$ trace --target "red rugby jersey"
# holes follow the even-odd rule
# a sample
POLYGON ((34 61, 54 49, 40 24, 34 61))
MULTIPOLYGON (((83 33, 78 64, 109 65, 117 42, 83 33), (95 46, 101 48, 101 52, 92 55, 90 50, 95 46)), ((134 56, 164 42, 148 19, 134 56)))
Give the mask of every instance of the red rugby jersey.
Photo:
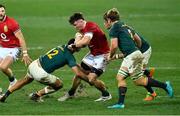
POLYGON ((85 28, 82 30, 81 31, 82 35, 83 34, 90 32, 93 33, 93 37, 90 42, 88 46, 90 50, 91 54, 95 55, 94 56, 108 53, 110 49, 108 43, 108 41, 104 33, 96 23, 92 22, 87 22, 85 28))
POLYGON ((14 19, 7 16, 6 15, 4 19, 1 23, 0 21, 0 46, 7 48, 11 48, 20 47, 20 44, 18 38, 16 38, 14 33, 20 29, 19 25, 14 19))

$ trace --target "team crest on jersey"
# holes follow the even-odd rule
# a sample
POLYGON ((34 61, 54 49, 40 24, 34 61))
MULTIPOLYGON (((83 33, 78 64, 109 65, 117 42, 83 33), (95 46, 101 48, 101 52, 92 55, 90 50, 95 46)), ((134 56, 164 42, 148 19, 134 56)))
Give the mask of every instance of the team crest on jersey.
POLYGON ((4 32, 8 32, 8 28, 6 24, 4 27, 4 32))

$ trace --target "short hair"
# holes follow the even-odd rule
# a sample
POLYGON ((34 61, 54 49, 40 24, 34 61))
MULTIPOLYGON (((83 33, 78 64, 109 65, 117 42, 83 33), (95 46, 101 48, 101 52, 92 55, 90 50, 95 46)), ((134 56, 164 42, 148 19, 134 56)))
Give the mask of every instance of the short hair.
POLYGON ((5 10, 5 6, 1 4, 0 3, 0 9, 2 6, 5 10))
POLYGON ((105 12, 103 16, 103 18, 106 22, 107 20, 107 12, 105 12))
POLYGON ((112 21, 114 22, 115 21, 120 20, 120 16, 118 15, 120 15, 118 10, 116 9, 118 8, 113 8, 109 10, 104 14, 104 17, 103 15, 104 20, 107 20, 108 18, 112 21))
POLYGON ((70 15, 69 22, 72 26, 73 25, 75 21, 80 20, 78 19, 83 19, 84 20, 83 14, 79 12, 78 13, 74 13, 71 17, 70 15))

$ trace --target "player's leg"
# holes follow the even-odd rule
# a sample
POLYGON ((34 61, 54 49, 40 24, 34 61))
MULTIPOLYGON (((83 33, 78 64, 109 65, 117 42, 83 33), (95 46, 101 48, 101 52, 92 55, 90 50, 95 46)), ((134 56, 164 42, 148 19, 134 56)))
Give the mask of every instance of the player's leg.
POLYGON ((81 79, 77 76, 74 76, 72 83, 72 85, 69 91, 67 93, 66 92, 64 96, 58 98, 58 101, 65 101, 74 97, 76 91, 78 87, 81 83, 81 79))
POLYGON ((149 49, 144 52, 143 54, 144 58, 142 62, 143 62, 143 69, 144 75, 146 75, 148 77, 153 77, 153 76, 155 69, 156 68, 152 68, 148 69, 147 67, 149 60, 151 56, 152 50, 150 46, 149 49))
MULTIPOLYGON (((76 75, 75 75, 73 79, 72 86, 70 90, 68 92, 69 97, 70 96, 74 96, 76 91, 77 91, 78 87, 82 84, 81 81, 82 80, 83 80, 88 83, 90 84, 88 78, 87 77, 83 77, 76 75)), ((78 66, 79 70, 86 74, 90 74, 88 73, 90 72, 85 70, 81 67, 83 63, 81 63, 81 66, 78 66)))
MULTIPOLYGON (((154 99, 157 95, 155 91, 152 87, 146 86, 144 86, 147 91, 146 97, 142 100, 146 101, 150 101, 154 100, 154 99)), ((155 69, 154 68, 148 69, 142 68, 146 70, 143 70, 144 74, 147 78, 153 78, 154 71, 155 69)))
POLYGON ((17 80, 16 79, 13 73, 12 74, 12 70, 9 68, 10 66, 13 62, 13 58, 10 56, 5 57, 4 59, 0 59, 0 69, 8 78, 10 82, 10 84, 8 88, 14 84, 15 84, 17 80))
MULTIPOLYGON (((151 56, 151 46, 147 51, 143 53, 144 58, 142 62, 143 64, 143 74, 148 78, 153 78, 154 73, 155 69, 156 68, 149 68, 151 69, 146 68, 148 65, 149 60, 151 56)), ((146 97, 142 100, 146 101, 150 101, 154 100, 154 99, 157 95, 153 88, 152 87, 144 86, 147 91, 146 97)))
POLYGON ((48 73, 43 69, 42 68, 39 64, 38 60, 34 60, 36 61, 33 61, 29 67, 29 71, 34 79, 39 82, 45 85, 49 85, 44 88, 34 93, 30 94, 30 99, 38 102, 42 101, 41 98, 44 95, 49 94, 55 92, 64 86, 63 85, 63 84, 61 80, 57 77, 48 73))
POLYGON ((127 69, 126 67, 121 67, 120 70, 119 70, 117 75, 116 78, 118 82, 118 94, 119 98, 117 103, 111 106, 108 106, 108 108, 116 108, 121 109, 125 107, 124 103, 125 99, 125 96, 127 91, 127 87, 125 79, 129 76, 129 72, 128 74, 127 69))
POLYGON ((6 92, 0 99, 1 102, 4 102, 9 95, 15 91, 30 83, 33 81, 33 78, 31 78, 27 75, 22 79, 18 80, 14 85, 9 88, 6 92))
POLYGON ((41 79, 44 81, 38 81, 43 84, 47 85, 49 85, 40 90, 34 93, 32 93, 29 95, 31 100, 38 102, 42 102, 43 100, 41 98, 42 96, 53 93, 57 91, 63 87, 63 84, 61 80, 57 77, 53 75, 49 75, 49 76, 41 79))
POLYGON ((148 78, 141 76, 143 75, 140 76, 136 75, 136 80, 134 80, 135 84, 140 86, 144 86, 146 88, 150 87, 154 87, 161 88, 166 91, 169 97, 173 97, 173 89, 169 81, 164 82, 166 83, 162 82, 161 82, 152 78, 148 78))
POLYGON ((108 92, 106 87, 105 86, 104 82, 98 79, 97 78, 101 75, 99 74, 103 74, 96 69, 92 69, 95 70, 93 72, 95 73, 89 73, 88 77, 90 84, 98 89, 101 93, 102 94, 100 98, 99 98, 94 101, 103 101, 110 100, 112 97, 110 93, 108 92))
POLYGON ((141 67, 139 67, 143 65, 138 66, 140 65, 137 64, 142 64, 143 56, 141 52, 137 50, 137 51, 134 52, 124 58, 120 68, 117 75, 118 86, 119 92, 119 99, 117 104, 107 107, 110 108, 117 108, 121 109, 124 108, 124 103, 126 91, 127 91, 126 83, 125 79, 129 76, 134 74, 133 73, 137 70, 137 74, 139 74, 144 75, 143 74, 141 70, 141 67), (141 72, 142 73, 139 73, 139 69, 141 72))
POLYGON ((169 97, 173 97, 173 89, 169 81, 166 81, 165 83, 152 78, 146 78, 147 84, 146 82, 146 86, 153 87, 162 88, 163 89, 168 93, 169 97))
MULTIPOLYGON (((65 95, 59 98, 58 101, 65 101, 71 98, 74 98, 74 96, 78 88, 81 84, 81 80, 83 80, 88 83, 90 84, 88 78, 86 77, 82 77, 75 75, 72 82, 72 85, 70 89, 66 94, 65 92, 65 95)), ((81 65, 78 66, 79 70, 81 70, 83 73, 88 74, 89 74, 90 70, 90 69, 85 63, 81 62, 81 65)))
POLYGON ((4 74, 8 76, 10 83, 9 87, 16 83, 17 80, 15 79, 14 74, 13 74, 11 69, 9 68, 12 63, 16 60, 17 60, 20 54, 20 50, 17 48, 0 48, 0 69, 4 74))
POLYGON ((153 67, 151 68, 147 69, 149 68, 144 68, 144 75, 146 75, 148 77, 154 78, 153 77, 155 70, 155 68, 153 67))
POLYGON ((104 54, 95 56, 90 54, 91 55, 89 55, 85 58, 83 59, 84 63, 84 64, 88 65, 83 67, 85 67, 89 66, 90 72, 88 75, 88 79, 91 84, 92 85, 96 87, 101 93, 102 94, 100 98, 94 101, 104 101, 108 100, 112 98, 111 94, 109 93, 103 81, 99 79, 100 75, 104 72, 107 64, 107 62, 105 58, 106 55, 107 57, 107 54, 104 54))

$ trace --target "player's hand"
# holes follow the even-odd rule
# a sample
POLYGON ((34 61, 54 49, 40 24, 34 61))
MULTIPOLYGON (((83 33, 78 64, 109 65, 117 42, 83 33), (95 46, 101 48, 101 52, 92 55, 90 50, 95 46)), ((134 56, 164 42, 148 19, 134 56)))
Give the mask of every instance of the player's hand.
POLYGON ((111 60, 120 59, 124 58, 124 54, 120 53, 121 54, 115 54, 111 59, 111 60))
POLYGON ((22 62, 26 63, 25 64, 25 66, 29 65, 32 61, 32 60, 29 56, 28 54, 23 54, 22 58, 22 62))
POLYGON ((72 50, 76 49, 76 45, 74 44, 70 44, 69 46, 68 44, 68 49, 72 50))
POLYGON ((109 54, 105 54, 104 56, 107 63, 109 63, 110 59, 110 54, 108 53, 109 54))

